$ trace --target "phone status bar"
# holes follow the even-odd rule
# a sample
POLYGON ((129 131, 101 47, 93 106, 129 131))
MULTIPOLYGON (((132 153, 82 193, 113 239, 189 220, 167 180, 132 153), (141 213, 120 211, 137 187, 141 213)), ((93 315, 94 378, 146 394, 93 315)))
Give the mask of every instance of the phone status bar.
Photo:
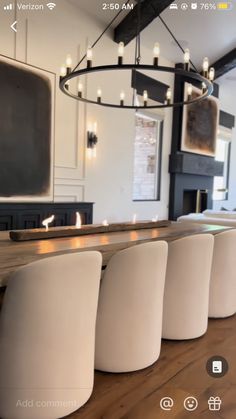
POLYGON ((7 3, 3 5, 3 10, 6 11, 12 11, 16 8, 15 7, 20 11, 30 10, 31 11, 42 11, 46 9, 47 9, 51 11, 55 9, 56 7, 56 3, 52 2, 49 2, 45 4, 39 4, 41 3, 36 4, 28 3, 17 2, 15 6, 15 3, 11 2, 12 3, 7 3))
POLYGON ((173 11, 177 11, 179 10, 184 12, 189 11, 229 11, 233 9, 233 3, 231 2, 224 2, 219 1, 215 2, 191 2, 187 3, 187 2, 178 3, 174 2, 170 4, 169 9, 173 11))

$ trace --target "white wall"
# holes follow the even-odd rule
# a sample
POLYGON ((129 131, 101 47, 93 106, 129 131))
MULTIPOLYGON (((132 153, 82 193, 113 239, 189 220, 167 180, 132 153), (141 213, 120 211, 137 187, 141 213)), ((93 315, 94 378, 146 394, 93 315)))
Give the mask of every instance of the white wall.
MULTIPOLYGON (((229 189, 228 200, 220 201, 214 201, 213 208, 217 210, 223 207, 230 210, 236 208, 236 127, 232 131, 231 154, 230 162, 229 183, 229 189)), ((226 82, 222 85, 220 85, 220 93, 219 97, 220 101, 220 108, 224 111, 234 115, 236 118, 236 104, 234 90, 231 82, 226 82)))
MULTIPOLYGON (((148 219, 157 214, 162 218, 166 218, 168 214, 169 188, 168 157, 170 152, 172 111, 167 109, 164 114, 165 121, 164 128, 162 166, 161 202, 132 202, 133 141, 134 137, 134 111, 109 109, 92 105, 84 106, 62 94, 57 87, 56 94, 55 131, 55 156, 54 201, 79 201, 83 200, 95 202, 94 211, 94 221, 99 222, 106 218, 111 221, 131 219, 133 213, 137 213, 138 219, 148 219), (96 120, 98 124, 98 136, 97 159, 90 161, 86 159, 86 130, 88 123, 96 120)), ((88 44, 94 41, 103 29, 99 22, 94 21, 88 16, 65 0, 61 0, 53 11, 35 12, 27 13, 4 12, 0 10, 0 18, 2 23, 0 42, 0 53, 35 66, 57 73, 57 86, 59 69, 67 54, 71 53, 75 63, 85 51, 88 44), (10 25, 14 20, 18 21, 16 34, 10 29, 10 25)), ((117 58, 117 46, 112 40, 111 34, 106 34, 103 39, 94 50, 94 61, 98 64, 116 62, 117 58)), ((108 74, 99 81, 99 86, 107 95, 108 99, 119 98, 119 93, 125 82, 126 76, 117 74, 108 74)), ((152 45, 142 49, 142 61, 152 62, 152 45)), ((134 46, 132 42, 126 49, 126 61, 133 61, 134 46)), ((97 91, 98 81, 94 76, 88 86, 90 94, 97 91)), ((161 75, 163 81, 172 86, 173 81, 171 75, 161 75)), ((170 64, 162 58, 160 63, 170 64)))

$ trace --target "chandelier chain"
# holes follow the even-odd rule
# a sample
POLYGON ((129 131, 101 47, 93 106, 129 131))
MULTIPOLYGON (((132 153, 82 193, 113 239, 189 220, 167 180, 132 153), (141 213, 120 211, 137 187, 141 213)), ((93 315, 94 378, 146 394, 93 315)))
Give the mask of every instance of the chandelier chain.
MULTIPOLYGON (((159 16, 158 16, 162 23, 169 33, 176 43, 183 53, 185 52, 184 48, 181 45, 168 26, 161 16, 160 14, 159 16)), ((197 68, 196 67, 192 61, 190 59, 189 61, 196 72, 198 72, 197 68)))
POLYGON ((137 28, 136 41, 137 49, 136 53, 137 53, 136 59, 136 63, 139 64, 140 64, 141 58, 141 47, 140 36, 140 32, 141 14, 141 2, 142 1, 138 0, 137 11, 137 28))

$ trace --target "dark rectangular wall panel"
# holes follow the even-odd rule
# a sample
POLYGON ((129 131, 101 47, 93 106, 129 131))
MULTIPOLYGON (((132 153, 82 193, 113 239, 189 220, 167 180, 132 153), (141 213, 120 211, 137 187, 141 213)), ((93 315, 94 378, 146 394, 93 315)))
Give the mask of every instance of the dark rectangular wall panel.
POLYGON ((51 108, 52 104, 51 95, 51 90, 49 80, 29 69, 22 68, 18 65, 12 65, 4 61, 0 61, 0 147, 0 196, 7 198, 25 196, 34 196, 38 197, 48 195, 50 191, 51 151, 51 108))
POLYGON ((143 91, 147 89, 149 98, 155 101, 160 103, 164 103, 166 96, 166 92, 169 86, 161 82, 143 74, 133 69, 132 74, 132 81, 131 83, 132 87, 136 89, 139 95, 143 95, 143 91))
POLYGON ((214 67, 215 71, 215 79, 216 79, 227 73, 232 70, 236 67, 236 48, 235 48, 229 52, 214 63, 210 65, 212 66, 210 67, 214 67))
POLYGON ((220 111, 220 116, 219 123, 220 125, 230 129, 234 128, 235 124, 235 116, 223 111, 220 111))

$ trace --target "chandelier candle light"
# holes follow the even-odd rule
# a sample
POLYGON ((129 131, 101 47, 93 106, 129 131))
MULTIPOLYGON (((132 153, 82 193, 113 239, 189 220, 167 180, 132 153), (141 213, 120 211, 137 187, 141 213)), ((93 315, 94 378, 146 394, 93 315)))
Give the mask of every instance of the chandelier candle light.
POLYGON ((153 64, 154 66, 158 66, 158 62, 160 54, 160 48, 159 43, 155 43, 153 51, 153 55, 154 59, 153 60, 153 64))
POLYGON ((189 71, 190 69, 190 53, 189 49, 185 49, 184 56, 184 69, 185 71, 189 71))
POLYGON ((61 66, 60 79, 60 89, 68 96, 77 100, 87 103, 95 104, 107 107, 138 110, 145 108, 167 108, 181 106, 201 101, 212 94, 213 90, 213 82, 215 74, 214 68, 209 68, 209 61, 207 57, 203 58, 202 70, 202 74, 196 68, 192 62, 189 48, 184 50, 161 16, 158 17, 183 53, 183 68, 164 66, 159 65, 160 51, 160 44, 156 42, 153 48, 153 60, 152 64, 145 64, 141 63, 141 46, 140 33, 141 23, 140 18, 141 4, 141 0, 138 0, 137 11, 137 32, 135 50, 135 59, 133 63, 124 63, 125 50, 125 46, 124 42, 119 42, 118 47, 118 59, 117 64, 102 65, 96 66, 93 61, 93 50, 95 46, 110 27, 121 11, 116 15, 94 43, 88 47, 87 52, 78 63, 74 69, 72 69, 72 59, 69 54, 66 59, 66 66, 61 66), (187 97, 182 102, 175 102, 170 87, 166 92, 166 99, 164 103, 152 102, 149 101, 150 93, 144 86, 143 95, 143 100, 138 103, 136 99, 135 88, 133 88, 133 95, 128 95, 134 98, 128 103, 125 99, 127 91, 121 90, 119 101, 118 98, 112 102, 106 102, 106 90, 102 100, 102 91, 99 85, 94 95, 97 98, 91 97, 86 97, 83 93, 83 85, 81 81, 81 76, 87 76, 87 82, 89 85, 89 75, 110 72, 119 72, 128 70, 135 73, 135 71, 148 71, 161 72, 180 76, 190 85, 202 86, 202 91, 201 95, 193 96, 189 86, 187 97), (79 79, 76 95, 69 87, 69 81, 75 78, 79 79), (85 58, 87 61, 87 66, 83 68, 79 67, 85 58))
POLYGON ((82 98, 83 92, 83 85, 79 80, 78 85, 78 97, 81 98, 82 98))
POLYGON ((166 94, 166 101, 167 105, 170 105, 171 104, 172 94, 171 88, 168 88, 166 94))
POLYGON ((118 64, 119 66, 123 64, 124 48, 124 43, 122 42, 120 42, 118 48, 118 64))
POLYGON ((209 66, 209 61, 207 57, 205 57, 203 61, 203 75, 206 79, 208 76, 210 80, 210 74, 208 74, 209 66))
POLYGON ((125 93, 122 91, 120 94, 120 105, 123 106, 124 106, 125 93))
POLYGON ((189 84, 187 88, 187 93, 188 101, 190 101, 192 97, 192 93, 193 89, 192 84, 189 84))

